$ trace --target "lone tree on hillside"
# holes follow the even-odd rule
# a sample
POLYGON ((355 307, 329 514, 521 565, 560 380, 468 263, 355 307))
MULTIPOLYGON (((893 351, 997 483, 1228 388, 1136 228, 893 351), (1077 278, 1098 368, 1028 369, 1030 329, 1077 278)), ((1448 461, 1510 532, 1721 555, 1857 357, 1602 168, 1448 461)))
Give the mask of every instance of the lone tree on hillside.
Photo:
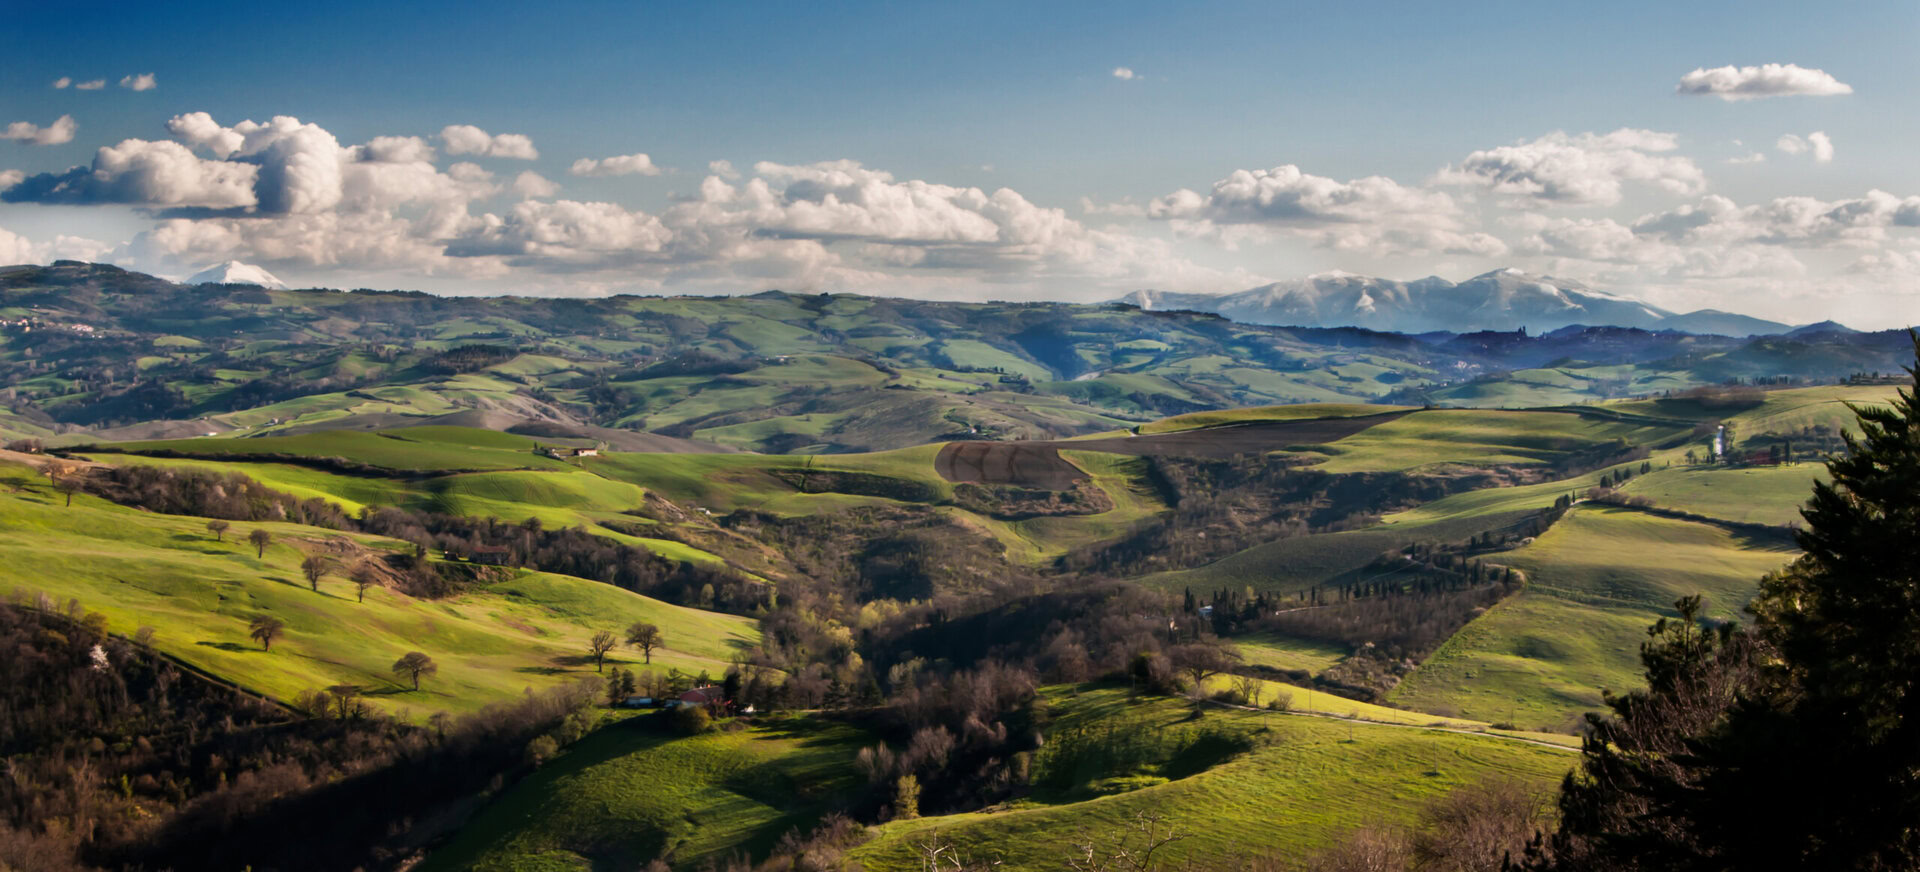
POLYGON ((627 629, 626 640, 627 644, 643 649, 646 664, 651 664, 651 653, 655 648, 664 646, 664 636, 661 630, 654 624, 642 622, 636 622, 627 629))
POLYGON ((248 535, 248 541, 256 546, 257 552, 257 558, 263 558, 265 547, 272 543, 273 539, 272 534, 263 528, 256 528, 248 535))
POLYGON ((437 674, 437 666, 430 656, 418 651, 405 654, 393 664, 392 671, 396 676, 411 679, 414 691, 420 690, 420 679, 424 676, 432 676, 437 674))
POLYGON ((363 603, 366 590, 370 587, 379 585, 380 581, 370 559, 357 562, 350 572, 350 577, 356 588, 357 602, 363 603))
POLYGON ((223 541, 223 535, 230 527, 230 523, 225 520, 216 519, 210 520, 206 523, 206 529, 215 535, 217 542, 223 541))
POLYGON ((1175 667, 1191 679, 1196 690, 1203 690, 1206 679, 1230 670, 1238 658, 1216 644, 1196 642, 1179 646, 1172 651, 1171 659, 1175 667))
POLYGON ((331 559, 323 555, 308 555, 301 563, 301 571, 309 582, 312 590, 317 592, 319 579, 332 570, 333 566, 331 559))
POLYGON ((279 618, 267 615, 261 615, 254 617, 250 623, 250 637, 263 645, 263 651, 269 650, 273 641, 282 634, 286 624, 279 618))
POLYGON ((589 643, 589 653, 595 659, 597 672, 602 670, 605 657, 618 643, 618 639, 611 631, 601 630, 592 637, 589 643))
POLYGON ((70 475, 59 479, 55 487, 64 495, 66 507, 71 507, 74 495, 81 489, 77 478, 70 475))

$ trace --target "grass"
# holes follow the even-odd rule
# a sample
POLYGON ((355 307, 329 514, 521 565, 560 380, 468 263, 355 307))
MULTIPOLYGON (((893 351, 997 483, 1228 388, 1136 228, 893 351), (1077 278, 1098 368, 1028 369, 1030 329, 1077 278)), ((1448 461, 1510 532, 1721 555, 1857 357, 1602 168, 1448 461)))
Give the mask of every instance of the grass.
POLYGON ((1357 417, 1409 410, 1415 407, 1348 403, 1310 403, 1290 405, 1253 407, 1191 413, 1167 418, 1141 425, 1137 431, 1143 435, 1168 432, 1174 432, 1228 424, 1259 421, 1295 420, 1336 417, 1357 417))
POLYGON ((1779 525, 1800 521, 1799 508, 1810 495, 1815 481, 1825 479, 1825 466, 1817 463, 1798 463, 1787 466, 1735 468, 1704 466, 1677 466, 1634 478, 1625 487, 1626 493, 1651 499, 1659 506, 1738 522, 1779 525))
POLYGON ((1683 595, 1704 594, 1709 615, 1737 619, 1762 575, 1789 562, 1797 552, 1777 540, 1747 538, 1713 525, 1668 519, 1626 509, 1581 505, 1529 545, 1486 559, 1518 568, 1529 577, 1528 589, 1470 622, 1388 695, 1392 704, 1480 719, 1559 729, 1571 723, 1580 712, 1599 708, 1601 687, 1624 691, 1641 684, 1637 650, 1646 628, 1683 595))
MULTIPOLYGON (((608 585, 571 577, 530 573, 441 601, 417 600, 385 588, 371 588, 361 604, 348 580, 329 576, 312 592, 297 568, 308 550, 360 553, 407 547, 396 541, 282 523, 235 523, 221 543, 212 540, 200 518, 143 513, 80 494, 71 507, 36 483, 20 494, 0 494, 0 549, 14 558, 0 564, 0 590, 47 594, 59 603, 71 599, 106 616, 112 633, 131 636, 142 625, 156 628, 155 647, 164 654, 281 701, 303 691, 344 683, 363 685, 376 705, 393 712, 469 711, 516 696, 524 689, 573 680, 594 670, 584 659, 585 640, 599 629, 619 630, 635 620, 652 621, 665 629, 670 650, 655 652, 654 668, 721 674, 733 652, 758 642, 758 629, 750 619, 670 606, 608 585), (394 658, 414 649, 430 654, 441 668, 417 693, 403 687, 388 671, 394 658), (286 634, 266 652, 248 638, 248 621, 263 613, 285 621, 286 634), (255 528, 267 529, 276 539, 261 558, 242 540, 255 528)), ((30 474, 21 467, 0 464, 0 482, 27 482, 30 474)), ((621 650, 617 662, 637 661, 639 656, 621 650)))
POLYGON ((1303 670, 1317 674, 1346 656, 1348 652, 1342 647, 1315 641, 1294 638, 1271 632, 1232 637, 1231 641, 1239 650, 1245 663, 1250 666, 1264 666, 1285 670, 1303 670))
POLYGON ((867 736, 846 726, 797 718, 767 718, 744 730, 677 739, 649 723, 666 716, 655 713, 597 731, 488 805, 445 847, 430 855, 421 872, 637 869, 656 856, 686 868, 741 852, 762 855, 791 828, 805 829, 863 785, 853 776, 852 760, 867 736))
POLYGON ((148 451, 173 451, 186 454, 236 458, 282 455, 322 458, 333 457, 385 469, 413 471, 536 469, 563 469, 569 466, 560 460, 531 452, 532 440, 524 440, 526 448, 471 444, 490 431, 472 430, 467 442, 454 441, 448 431, 468 428, 404 428, 386 433, 346 430, 330 430, 292 436, 265 436, 245 439, 220 437, 121 443, 114 445, 115 450, 136 453, 148 451), (426 438, 409 437, 409 430, 427 430, 426 438))
POLYGON ((1685 433, 1684 429, 1621 421, 1605 421, 1565 412, 1541 411, 1435 410, 1414 412, 1312 450, 1331 455, 1317 469, 1331 473, 1404 471, 1443 464, 1492 465, 1522 465, 1547 463, 1575 452, 1622 440, 1631 444, 1650 444, 1685 433))
MULTIPOLYGON (((1006 809, 900 821, 878 827, 875 838, 851 852, 851 858, 873 872, 920 869, 915 845, 934 839, 953 844, 976 861, 1000 860, 1009 870, 1059 869, 1071 842, 1084 831, 1105 838, 1141 811, 1162 812, 1191 837, 1170 846, 1169 862, 1203 868, 1233 868, 1238 860, 1267 855, 1292 868, 1305 868, 1306 859, 1363 824, 1408 824, 1425 801, 1489 775, 1516 777, 1545 788, 1569 768, 1573 758, 1565 752, 1487 737, 1274 714, 1212 709, 1198 722, 1189 721, 1189 706, 1166 698, 1135 702, 1124 691, 1108 688, 1055 688, 1055 737, 1068 743, 1070 734, 1124 736, 1143 744, 1148 775, 1105 786, 1122 792, 1075 801, 1042 802, 1043 793, 1006 809), (1192 760, 1188 743, 1196 726, 1251 749, 1225 760, 1192 760), (1193 772, 1195 762, 1214 764, 1193 772)), ((1044 760, 1036 760, 1037 775, 1045 778, 1044 760)))

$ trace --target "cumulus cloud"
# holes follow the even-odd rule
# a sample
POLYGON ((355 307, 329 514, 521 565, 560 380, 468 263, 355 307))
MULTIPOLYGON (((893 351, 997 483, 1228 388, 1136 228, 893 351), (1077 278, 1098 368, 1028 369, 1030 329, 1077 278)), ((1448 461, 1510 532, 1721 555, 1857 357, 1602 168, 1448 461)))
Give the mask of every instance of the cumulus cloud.
POLYGON ((1708 196, 1695 203, 1643 216, 1632 224, 1635 233, 1682 244, 1705 247, 1745 244, 1777 245, 1804 248, 1859 248, 1880 245, 1895 228, 1920 228, 1920 196, 1902 197, 1876 189, 1856 198, 1828 200, 1802 196, 1781 197, 1744 207, 1725 197, 1708 196))
POLYGON ((538 153, 529 137, 521 134, 507 134, 491 135, 481 128, 470 125, 449 125, 442 129, 440 136, 447 153, 453 155, 470 154, 491 157, 528 160, 538 159, 538 153))
POLYGON ((57 89, 67 89, 72 83, 71 77, 62 76, 52 82, 52 88, 57 89))
POLYGON ((1779 151, 1791 155, 1809 154, 1817 162, 1823 163, 1831 162, 1834 156, 1834 146, 1830 137, 1824 132, 1816 131, 1803 138, 1794 134, 1786 134, 1777 139, 1776 146, 1779 151))
POLYGON ((1728 158, 1725 162, 1731 165, 1745 165, 1761 163, 1765 162, 1767 158, 1766 153, 1755 151, 1744 155, 1728 158))
POLYGON ((1483 187, 1496 193, 1526 198, 1543 203, 1575 206, 1616 204, 1622 199, 1623 183, 1630 181, 1652 185, 1671 193, 1687 195, 1700 193, 1706 186, 1705 175, 1691 159, 1670 153, 1678 147, 1675 134, 1623 127, 1608 134, 1554 132, 1533 140, 1470 153, 1460 164, 1446 168, 1436 178, 1441 183, 1483 187))
POLYGON ((1726 66, 1709 69, 1700 67, 1682 77, 1675 91, 1681 95, 1709 96, 1728 101, 1737 101, 1786 96, 1827 96, 1852 94, 1854 89, 1823 70, 1804 68, 1794 64, 1769 63, 1757 66, 1726 66))
POLYGON ((1343 182, 1306 173, 1295 165, 1284 165, 1268 170, 1237 170, 1215 183, 1206 195, 1185 188, 1154 200, 1145 209, 1149 217, 1174 222, 1177 231, 1193 235, 1213 235, 1230 242, 1249 236, 1245 229, 1276 231, 1307 238, 1322 247, 1384 255, 1435 253, 1498 255, 1506 246, 1491 235, 1466 230, 1459 206, 1444 192, 1405 186, 1387 177, 1375 176, 1343 182))
POLYGON ((559 190, 559 185, 528 169, 517 175, 512 185, 512 190, 523 198, 534 199, 549 198, 555 196, 559 190))
POLYGON ((74 139, 78 126, 71 115, 62 115, 51 124, 44 127, 25 121, 11 122, 0 134, 0 139, 17 141, 38 145, 55 145, 67 143, 74 139))
POLYGON ((432 163, 436 157, 434 149, 423 138, 416 136, 378 136, 363 145, 354 147, 353 158, 364 161, 387 163, 410 163, 417 162, 432 163))
POLYGON ((741 176, 729 160, 720 159, 708 162, 709 172, 726 180, 736 180, 741 176))
POLYGON ((51 243, 38 243, 4 228, 0 228, 0 265, 29 264, 45 263, 57 259, 102 260, 114 247, 94 239, 64 235, 57 236, 51 243))
POLYGON ((1114 78, 1122 80, 1132 80, 1138 77, 1133 69, 1124 66, 1114 67, 1111 74, 1114 78))
POLYGON ((22 182, 27 175, 22 171, 17 169, 0 171, 0 191, 3 191, 22 182))
POLYGON ((235 208, 255 205, 254 185, 260 169, 254 165, 202 159, 177 142, 128 139, 114 146, 99 148, 90 167, 77 167, 65 173, 33 175, 0 193, 0 201, 69 204, 114 203, 163 207, 235 208))
POLYGON ((138 92, 151 90, 157 87, 157 81, 154 73, 142 73, 125 76, 119 80, 119 85, 124 88, 138 92))
POLYGON ((86 90, 91 91, 104 89, 107 84, 105 79, 96 79, 87 81, 75 83, 74 87, 78 90, 86 90))
POLYGON ((653 164, 649 155, 644 152, 601 159, 583 158, 574 161, 569 170, 570 175, 581 176, 612 176, 635 175, 653 176, 661 174, 662 170, 653 164))

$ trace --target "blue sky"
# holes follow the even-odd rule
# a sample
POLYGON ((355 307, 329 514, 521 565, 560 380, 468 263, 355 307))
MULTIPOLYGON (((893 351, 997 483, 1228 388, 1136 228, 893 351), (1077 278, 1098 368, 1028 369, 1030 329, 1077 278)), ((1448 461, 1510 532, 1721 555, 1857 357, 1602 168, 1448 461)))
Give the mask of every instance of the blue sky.
POLYGON ((959 297, 1099 299, 1143 286, 1220 292, 1335 269, 1405 278, 1434 273, 1456 278, 1511 264, 1686 308, 1709 306, 1806 321, 1838 311, 1860 324, 1918 321, 1920 170, 1909 155, 1920 129, 1920 6, 1868 2, 1813 12, 1800 3, 1682 4, 878 4, 337 4, 258 8, 181 4, 38 4, 14 10, 0 39, 0 125, 11 124, 0 157, 0 261, 84 255, 176 276, 227 258, 261 264, 293 282, 486 293, 729 292, 781 287, 959 297), (576 160, 644 155, 638 173, 573 172, 576 160), (1704 94, 1676 94, 1687 73, 1730 66, 1704 94), (526 139, 459 145, 452 124, 526 139), (379 137, 418 137, 417 147, 362 148, 379 137), (151 89, 122 88, 121 78, 150 73, 151 89), (1746 82, 1751 100, 1711 92, 1746 82), (200 126, 168 121, 205 112, 200 126))

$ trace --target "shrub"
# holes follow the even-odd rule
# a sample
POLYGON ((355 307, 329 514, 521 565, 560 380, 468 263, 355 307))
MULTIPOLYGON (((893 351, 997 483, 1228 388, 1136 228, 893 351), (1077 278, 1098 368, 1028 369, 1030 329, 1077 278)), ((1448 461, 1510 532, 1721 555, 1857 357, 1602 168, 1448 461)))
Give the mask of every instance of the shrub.
POLYGON ((675 730, 685 735, 695 735, 706 732, 712 725, 710 716, 704 707, 692 705, 682 705, 671 711, 671 722, 675 730))

